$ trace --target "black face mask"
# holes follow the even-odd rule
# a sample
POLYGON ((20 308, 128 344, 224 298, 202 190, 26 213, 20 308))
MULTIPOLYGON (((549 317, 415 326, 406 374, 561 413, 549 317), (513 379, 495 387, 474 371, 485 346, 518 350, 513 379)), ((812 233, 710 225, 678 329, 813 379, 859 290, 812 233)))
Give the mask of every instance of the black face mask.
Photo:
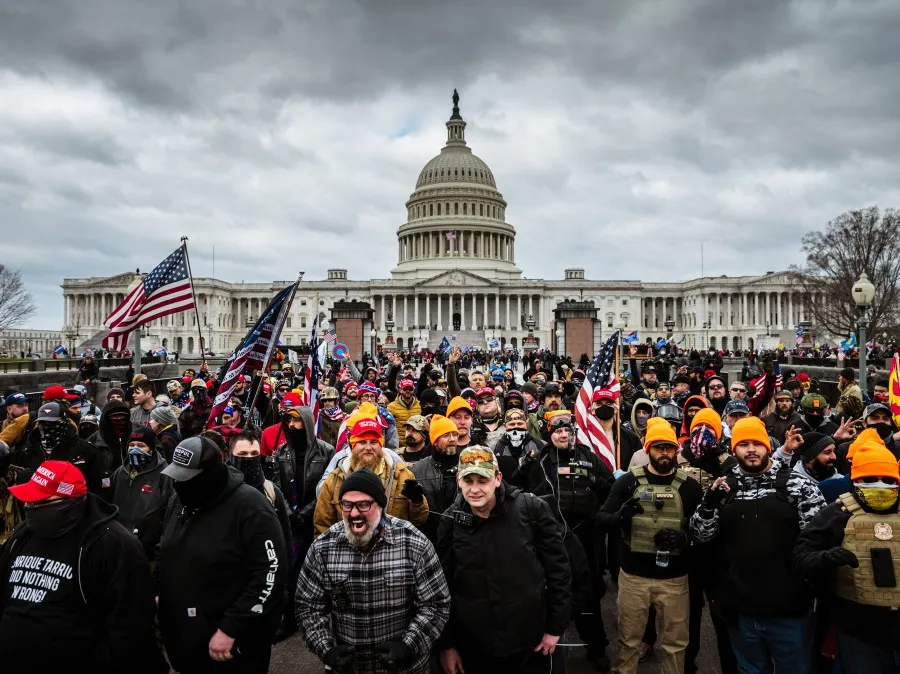
POLYGON ((67 420, 56 422, 43 422, 39 424, 39 429, 42 447, 48 454, 60 444, 66 436, 69 426, 67 420))
POLYGON ((224 464, 220 463, 215 463, 204 468, 200 474, 187 481, 175 481, 173 485, 174 489, 185 508, 196 509, 209 504, 221 493, 226 483, 228 472, 224 464))
POLYGON ((815 430, 817 428, 823 423, 824 419, 822 416, 816 415, 804 415, 804 419, 811 429, 815 430))
POLYGON ((36 536, 42 538, 56 538, 69 532, 80 522, 84 512, 86 503, 86 495, 75 499, 63 499, 44 506, 34 507, 28 507, 24 509, 27 528, 36 536))
POLYGON ((244 457, 230 456, 226 462, 243 474, 245 483, 258 489, 262 489, 265 479, 262 466, 262 460, 260 456, 252 457, 244 457))
POLYGON ((599 419, 605 421, 611 420, 615 415, 615 408, 607 405, 603 405, 598 407, 594 415, 599 419))
POLYGON ((876 423, 871 425, 868 427, 875 429, 881 439, 886 440, 893 433, 893 429, 889 423, 876 423))
POLYGON ((291 447, 296 450, 305 450, 307 445, 307 440, 306 429, 298 429, 286 428, 285 431, 286 436, 291 447))
POLYGON ((192 393, 195 401, 200 404, 204 403, 207 397, 207 393, 206 389, 196 388, 198 389, 192 389, 192 393))

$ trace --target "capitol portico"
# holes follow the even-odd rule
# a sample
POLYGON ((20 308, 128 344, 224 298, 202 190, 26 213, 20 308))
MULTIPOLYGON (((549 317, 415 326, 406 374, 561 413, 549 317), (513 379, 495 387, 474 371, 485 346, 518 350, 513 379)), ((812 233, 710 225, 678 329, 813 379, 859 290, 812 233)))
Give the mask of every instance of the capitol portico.
MULTIPOLYGON (((641 340, 670 336, 684 347, 751 348, 793 342, 796 324, 810 319, 809 300, 784 273, 734 277, 708 277, 679 282, 651 283, 635 280, 586 280, 584 269, 564 269, 559 280, 527 279, 515 264, 516 230, 507 220, 507 205, 487 164, 471 152, 467 142, 456 93, 442 152, 426 163, 406 204, 406 220, 398 229, 397 263, 389 279, 349 280, 345 269, 329 269, 325 279, 301 281, 282 336, 284 344, 305 344, 315 315, 337 329, 338 338, 356 351, 370 350, 372 330, 378 343, 385 343, 390 332, 396 347, 436 346, 445 335, 459 344, 486 347, 492 340, 521 349, 531 316, 536 343, 574 356, 595 352, 602 338, 616 328, 638 331, 641 340)), ((215 279, 194 278, 203 337, 215 352, 230 353, 273 296, 291 281, 264 283, 234 283, 215 279)), ((124 297, 136 274, 63 280, 66 331, 77 348, 100 345, 104 330, 101 323, 124 297)), ((187 355, 200 352, 195 312, 189 311, 155 320, 145 330, 141 348, 148 349, 161 345, 187 355)))

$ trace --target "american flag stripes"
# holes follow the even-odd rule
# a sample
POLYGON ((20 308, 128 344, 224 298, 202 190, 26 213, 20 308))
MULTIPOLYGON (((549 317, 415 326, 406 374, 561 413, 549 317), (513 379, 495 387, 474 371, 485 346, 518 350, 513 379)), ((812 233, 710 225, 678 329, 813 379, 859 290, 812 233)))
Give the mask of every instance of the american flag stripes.
POLYGON ((238 379, 247 371, 263 369, 268 361, 286 317, 296 283, 281 291, 270 303, 257 322, 231 356, 226 364, 225 374, 220 385, 206 427, 214 426, 217 418, 225 409, 238 379))
POLYGON ((326 344, 334 343, 337 338, 335 330, 328 330, 323 334, 323 339, 326 344))
POLYGON ((318 393, 318 387, 320 375, 319 342, 318 344, 318 315, 313 322, 310 340, 310 353, 304 375, 304 385, 302 399, 303 405, 310 407, 313 413, 314 424, 318 427, 319 408, 318 393))
POLYGON ((592 414, 591 405, 594 391, 598 389, 607 389, 617 394, 620 392, 620 385, 614 370, 615 356, 619 338, 619 331, 615 331, 605 342, 588 370, 581 390, 575 404, 575 415, 577 431, 577 441, 591 448, 604 462, 611 471, 616 469, 616 448, 603 430, 598 419, 592 414))
POLYGON ((161 317, 193 308, 194 304, 191 282, 185 247, 182 245, 149 273, 126 297, 103 323, 110 331, 103 341, 103 347, 120 352, 126 348, 129 336, 133 330, 144 324, 161 317))

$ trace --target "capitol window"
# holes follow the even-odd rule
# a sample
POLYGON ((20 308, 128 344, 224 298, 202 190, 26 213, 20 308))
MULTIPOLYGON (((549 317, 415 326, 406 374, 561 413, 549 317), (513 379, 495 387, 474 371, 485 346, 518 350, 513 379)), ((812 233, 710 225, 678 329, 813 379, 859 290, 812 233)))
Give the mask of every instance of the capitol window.
POLYGON ((628 299, 622 299, 622 306, 628 306, 628 299))

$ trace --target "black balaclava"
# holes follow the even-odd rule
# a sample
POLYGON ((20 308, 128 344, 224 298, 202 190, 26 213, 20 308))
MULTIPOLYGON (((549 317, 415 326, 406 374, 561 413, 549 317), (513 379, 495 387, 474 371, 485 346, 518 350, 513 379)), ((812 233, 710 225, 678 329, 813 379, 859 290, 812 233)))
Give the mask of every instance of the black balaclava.
POLYGON ((64 419, 59 421, 41 422, 38 425, 39 429, 41 446, 48 455, 58 446, 60 445, 67 436, 70 426, 68 420, 64 419))
POLYGON ((286 421, 284 423, 284 432, 290 446, 294 451, 303 452, 307 449, 307 433, 305 428, 297 429, 293 429, 289 427, 286 421))
POLYGON ((262 460, 261 456, 249 457, 228 456, 227 464, 232 466, 243 474, 245 483, 262 491, 265 478, 263 471, 262 460))
POLYGON ((85 511, 87 495, 76 498, 62 499, 47 505, 36 507, 28 507, 24 508, 26 526, 34 535, 40 538, 57 538, 67 533, 76 527, 81 520, 85 511))
POLYGON ((191 479, 186 481, 175 481, 173 486, 183 505, 187 508, 194 509, 201 508, 213 502, 221 493, 227 482, 228 471, 226 465, 217 461, 204 467, 202 472, 191 479))

